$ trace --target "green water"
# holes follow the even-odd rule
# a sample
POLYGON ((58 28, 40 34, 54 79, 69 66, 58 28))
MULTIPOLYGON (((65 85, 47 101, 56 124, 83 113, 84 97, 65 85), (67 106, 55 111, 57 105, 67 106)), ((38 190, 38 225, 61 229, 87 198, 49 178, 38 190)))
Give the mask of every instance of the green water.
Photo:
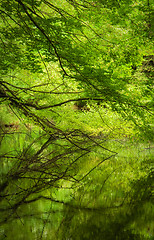
MULTIPOLYGON (((35 202, 24 204, 15 211, 10 213, 9 219, 5 222, 5 217, 3 212, 0 213, 4 220, 0 227, 0 240, 37 240, 41 239, 45 240, 83 240, 108 240, 147 239, 151 240, 154 239, 154 224, 153 187, 153 147, 143 144, 138 145, 130 144, 124 144, 116 141, 116 143, 111 141, 107 144, 120 152, 117 156, 99 166, 83 180, 81 184, 74 189, 48 189, 41 194, 44 196, 52 197, 53 201, 45 199, 41 199, 35 202)), ((92 157, 87 161, 91 160, 92 157)))
MULTIPOLYGON (((142 210, 140 209, 133 213, 130 210, 123 207, 120 211, 116 209, 108 211, 101 209, 96 210, 98 211, 83 210, 83 211, 72 208, 66 209, 53 210, 49 209, 49 212, 43 214, 39 212, 30 214, 30 211, 27 215, 23 214, 25 216, 7 223, 0 228, 0 239, 4 239, 13 240, 17 239, 22 240, 33 239, 31 240, 44 239, 101 239, 153 239, 154 229, 153 225, 154 223, 152 220, 153 216, 152 212, 154 211, 152 204, 149 203, 143 206, 142 205, 142 210)), ((40 206, 44 203, 43 202, 38 204, 38 211, 40 206)), ((30 210, 34 211, 33 206, 30 210)), ((49 207, 46 207, 47 212, 49 207)))

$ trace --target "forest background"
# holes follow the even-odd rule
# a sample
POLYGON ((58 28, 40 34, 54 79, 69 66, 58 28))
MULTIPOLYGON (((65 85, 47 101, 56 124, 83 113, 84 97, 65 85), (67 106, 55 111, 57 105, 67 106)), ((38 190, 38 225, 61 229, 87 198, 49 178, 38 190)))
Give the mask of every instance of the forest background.
POLYGON ((119 239, 154 239, 153 216, 153 138, 154 134, 153 115, 153 67, 154 63, 153 50, 153 3, 149 0, 60 0, 1 0, 0 7, 0 46, 0 99, 1 103, 0 116, 0 239, 97 239, 119 239))

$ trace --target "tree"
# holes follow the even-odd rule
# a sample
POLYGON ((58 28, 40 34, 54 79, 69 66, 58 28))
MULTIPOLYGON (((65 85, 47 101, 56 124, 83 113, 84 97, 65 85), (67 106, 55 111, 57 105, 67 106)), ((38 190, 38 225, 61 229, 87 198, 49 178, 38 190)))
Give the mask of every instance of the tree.
POLYGON ((1 146, 2 150, 1 159, 1 174, 2 178, 0 187, 2 211, 1 224, 18 215, 18 210, 23 204, 30 203, 44 197, 42 190, 61 186, 63 181, 69 181, 73 184, 80 182, 94 169, 99 165, 117 154, 116 152, 101 144, 106 138, 100 138, 80 128, 78 123, 75 127, 64 120, 65 109, 72 108, 71 115, 74 111, 72 106, 76 102, 87 101, 89 105, 96 104, 105 104, 114 111, 120 113, 126 120, 132 120, 139 129, 144 131, 148 138, 152 139, 151 113, 152 107, 151 76, 145 77, 144 74, 141 82, 135 74, 135 69, 141 68, 145 52, 150 50, 152 33, 151 32, 151 15, 152 7, 151 3, 144 1, 100 1, 65 1, 15 0, 7 1, 3 0, 0 7, 2 23, 1 28, 1 47, 0 52, 2 59, 0 64, 1 78, 0 84, 1 86, 0 93, 3 112, 7 114, 1 118, 1 146), (92 152, 97 152, 100 147, 105 157, 78 179, 79 168, 86 157, 92 152), (9 143, 11 147, 9 152, 5 144, 9 143), (144 83, 148 81, 147 88, 144 83), (14 141, 18 142, 16 147, 14 141))

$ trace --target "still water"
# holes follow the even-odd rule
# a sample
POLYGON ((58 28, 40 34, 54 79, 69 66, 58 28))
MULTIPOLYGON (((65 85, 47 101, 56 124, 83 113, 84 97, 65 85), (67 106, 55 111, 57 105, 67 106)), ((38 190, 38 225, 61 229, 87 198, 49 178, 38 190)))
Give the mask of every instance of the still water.
MULTIPOLYGON (((0 227, 0 240, 81 240, 132 240, 154 240, 154 219, 153 190, 153 168, 151 167, 153 152, 152 148, 142 145, 137 148, 126 147, 121 150, 120 154, 109 162, 105 162, 83 180, 81 185, 75 190, 59 189, 49 189, 41 194, 47 196, 52 194, 52 198, 57 200, 57 202, 43 199, 19 207, 8 221, 4 222, 0 227), (147 169, 147 171, 140 171, 143 169, 147 169)), ((3 213, 1 214, 4 218, 3 213)))

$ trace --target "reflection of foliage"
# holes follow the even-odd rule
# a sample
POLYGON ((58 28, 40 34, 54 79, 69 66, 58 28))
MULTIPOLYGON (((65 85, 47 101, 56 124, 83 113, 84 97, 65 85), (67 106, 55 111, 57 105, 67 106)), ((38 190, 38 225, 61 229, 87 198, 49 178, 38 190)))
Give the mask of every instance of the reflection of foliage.
MULTIPOLYGON (((135 239, 133 240, 149 239, 146 229, 144 233, 145 225, 145 221, 142 220, 142 215, 147 214, 147 210, 149 211, 146 204, 153 201, 152 187, 153 181, 153 177, 151 172, 149 175, 143 178, 143 182, 142 180, 133 183, 133 187, 130 192, 131 197, 126 195, 125 200, 122 204, 118 206, 114 206, 106 207, 104 203, 102 203, 102 207, 95 207, 97 206, 91 208, 79 206, 78 208, 74 208, 70 206, 66 208, 68 212, 62 222, 62 228, 59 229, 59 239, 65 239, 70 238, 75 240, 82 239, 105 239, 109 240, 114 239, 135 239), (136 226, 135 222, 139 221, 140 226, 136 226)), ((152 212, 153 206, 149 205, 150 211, 147 218, 146 228, 148 229, 153 216, 152 212)), ((115 198, 115 202, 117 201, 115 198)))
POLYGON ((103 237, 107 239, 123 239, 140 239, 139 232, 134 230, 132 225, 136 217, 134 213, 144 201, 151 201, 153 192, 151 188, 152 180, 152 174, 142 168, 141 159, 136 163, 134 159, 126 160, 127 153, 118 160, 117 154, 120 150, 119 143, 123 143, 130 137, 131 142, 138 139, 139 134, 153 141, 153 124, 151 119, 153 103, 153 84, 152 80, 153 64, 151 49, 151 20, 152 4, 146 1, 116 1, 42 0, 2 0, 0 4, 1 21, 0 28, 0 39, 1 43, 0 54, 2 58, 0 62, 0 99, 1 103, 0 136, 1 151, 0 158, 0 204, 0 224, 19 218, 23 208, 41 200, 66 206, 61 226, 66 233, 66 237, 73 237, 77 235, 83 239, 99 239, 103 237), (66 199, 60 200, 62 193, 64 189, 66 199), (78 220, 78 227, 74 222, 78 220))
MULTIPOLYGON (((64 132, 57 128, 53 125, 49 126, 49 122, 47 120, 37 117, 37 121, 46 129, 43 131, 47 133, 40 134, 27 145, 23 144, 23 150, 15 149, 15 153, 10 151, 2 153, 1 158, 3 162, 7 162, 7 167, 2 167, 5 169, 0 173, 3 176, 0 187, 2 206, 1 210, 4 215, 5 221, 11 216, 13 217, 20 205, 33 201, 29 199, 31 199, 31 195, 41 192, 43 190, 53 187, 59 187, 58 182, 61 180, 65 180, 77 182, 76 176, 77 172, 76 165, 82 156, 91 153, 89 152, 99 144, 85 134, 77 130, 68 132, 64 132), (6 169, 8 173, 5 173, 6 169)), ((5 140, 8 136, 12 142, 15 138, 9 137, 10 132, 4 132, 2 128, 1 137, 5 140)), ((15 131, 12 135, 19 135, 15 131)), ((36 117, 32 113, 30 117, 36 117)), ((4 221, 1 216, 1 221, 4 221)), ((32 200, 37 200, 37 198, 32 200)))

